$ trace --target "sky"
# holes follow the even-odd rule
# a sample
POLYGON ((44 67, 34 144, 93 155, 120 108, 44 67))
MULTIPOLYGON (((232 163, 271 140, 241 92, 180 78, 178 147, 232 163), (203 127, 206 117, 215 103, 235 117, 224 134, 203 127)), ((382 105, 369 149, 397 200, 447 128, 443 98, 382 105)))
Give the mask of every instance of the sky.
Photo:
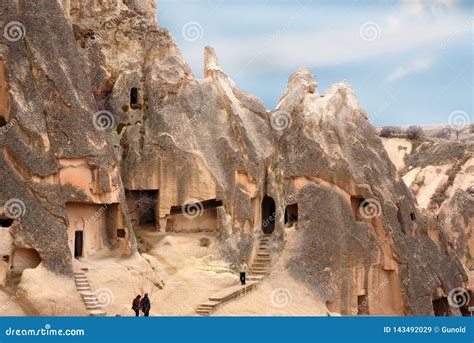
POLYGON ((474 122, 473 103, 474 0, 384 0, 376 1, 354 0, 292 0, 240 0, 157 0, 158 23, 173 34, 184 57, 197 78, 202 78, 204 46, 210 46, 215 49, 221 68, 242 89, 262 99, 269 110, 274 108, 285 89, 289 75, 301 67, 306 67, 316 77, 319 92, 323 93, 330 85, 345 80, 350 83, 374 125, 447 124, 452 113, 464 113, 470 122, 474 122))

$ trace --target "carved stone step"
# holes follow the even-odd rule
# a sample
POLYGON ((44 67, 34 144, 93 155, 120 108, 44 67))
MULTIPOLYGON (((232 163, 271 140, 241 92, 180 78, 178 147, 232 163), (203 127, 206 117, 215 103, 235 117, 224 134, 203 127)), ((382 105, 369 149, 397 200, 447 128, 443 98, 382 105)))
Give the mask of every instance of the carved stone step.
POLYGON ((88 311, 91 317, 92 316, 106 316, 106 312, 102 310, 90 310, 92 311, 88 311))
POLYGON ((99 304, 96 293, 94 293, 91 289, 89 282, 85 273, 81 271, 74 271, 74 277, 76 288, 80 295, 84 304, 86 309, 90 316, 105 316, 106 312, 101 304, 99 304))

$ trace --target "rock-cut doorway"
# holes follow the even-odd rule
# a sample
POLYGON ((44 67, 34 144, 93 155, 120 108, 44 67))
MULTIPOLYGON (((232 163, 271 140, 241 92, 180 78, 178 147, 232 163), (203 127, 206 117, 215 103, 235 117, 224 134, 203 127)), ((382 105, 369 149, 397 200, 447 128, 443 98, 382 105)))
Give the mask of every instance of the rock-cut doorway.
POLYGON ((272 197, 266 196, 265 196, 262 201, 262 229, 265 235, 266 234, 270 234, 274 231, 275 227, 276 209, 275 202, 272 197))
POLYGON ((79 258, 84 256, 83 249, 84 239, 83 235, 83 231, 82 230, 80 231, 75 231, 74 244, 74 256, 75 258, 79 258))

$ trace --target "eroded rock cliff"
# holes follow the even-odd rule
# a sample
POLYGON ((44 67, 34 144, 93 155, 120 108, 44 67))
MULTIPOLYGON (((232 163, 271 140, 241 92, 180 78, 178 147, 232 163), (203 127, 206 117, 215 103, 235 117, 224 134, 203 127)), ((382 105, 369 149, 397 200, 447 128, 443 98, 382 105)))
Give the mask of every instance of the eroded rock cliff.
MULTIPOLYGON (((219 66, 214 50, 205 48, 204 79, 198 81, 184 61, 174 39, 168 31, 157 26, 154 1, 24 1, 9 0, 1 4, 1 27, 17 21, 24 37, 16 41, 3 37, 0 46, 0 107, 5 124, 0 139, 2 177, 5 185, 0 192, 0 203, 5 205, 12 199, 19 201, 21 213, 6 230, 13 239, 3 254, 11 256, 20 248, 35 249, 47 269, 60 274, 71 275, 74 258, 99 259, 104 256, 133 254, 136 250, 133 228, 148 225, 163 232, 209 232, 217 234, 221 256, 234 263, 244 257, 254 258, 258 239, 263 233, 272 234, 271 245, 273 263, 289 272, 290 276, 310 289, 333 311, 351 315, 358 314, 430 315, 434 313, 433 302, 445 298, 451 289, 464 285, 466 276, 443 231, 433 219, 416 208, 414 198, 397 173, 348 82, 337 83, 320 96, 315 78, 304 68, 290 76, 287 88, 275 110, 269 113, 260 100, 238 88, 219 66), (146 220, 138 214, 143 209, 138 199, 150 199, 146 220)), ((5 220, 15 216, 4 212, 5 220)))

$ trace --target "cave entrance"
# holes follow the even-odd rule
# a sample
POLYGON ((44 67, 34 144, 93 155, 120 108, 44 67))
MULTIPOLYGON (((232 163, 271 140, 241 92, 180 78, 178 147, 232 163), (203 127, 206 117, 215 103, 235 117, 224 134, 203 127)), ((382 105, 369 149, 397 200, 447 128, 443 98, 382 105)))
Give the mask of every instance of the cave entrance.
POLYGON ((201 211, 209 209, 215 209, 220 206, 222 206, 222 201, 215 199, 209 199, 211 200, 207 200, 200 202, 194 203, 190 203, 180 206, 172 206, 170 210, 170 214, 177 214, 182 213, 187 215, 188 216, 192 216, 201 211))
POLYGON ((265 196, 262 201, 262 229, 265 234, 270 234, 274 231, 275 227, 276 209, 275 202, 272 197, 266 196, 265 196))
POLYGON ((358 304, 358 309, 357 314, 358 316, 363 315, 368 315, 368 298, 366 294, 362 295, 359 295, 357 300, 358 304))
POLYGON ((13 223, 13 219, 7 218, 0 218, 0 227, 6 228, 10 227, 13 223))
POLYGON ((360 209, 364 207, 364 198, 363 198, 359 196, 351 196, 350 198, 351 206, 354 218, 357 220, 355 221, 363 221, 363 217, 362 219, 360 212, 360 209))
POLYGON ((215 232, 219 229, 218 214, 218 208, 224 205, 221 200, 214 199, 210 199, 200 202, 189 202, 179 206, 172 206, 170 210, 170 214, 167 219, 165 231, 170 232, 215 232))
POLYGON ((138 107, 138 88, 134 87, 132 87, 130 93, 130 107, 133 109, 137 109, 138 107))
POLYGON ((75 231, 74 246, 74 258, 79 258, 84 256, 84 251, 83 247, 84 243, 83 231, 75 231))
POLYGON ((156 207, 158 199, 159 194, 159 190, 140 190, 138 191, 126 191, 126 196, 130 211, 132 218, 140 227, 151 226, 156 227, 156 207))
POLYGON ((284 220, 285 224, 287 227, 291 227, 292 226, 298 222, 298 204, 297 203, 288 205, 287 206, 285 210, 285 216, 284 220))
POLYGON ((435 316, 449 316, 450 311, 449 310, 449 303, 446 297, 442 297, 442 298, 434 300, 433 299, 432 305, 433 303, 433 308, 435 316))
POLYGON ((19 248, 14 251, 12 258, 12 264, 11 268, 13 273, 20 274, 26 269, 31 268, 36 268, 41 262, 41 258, 39 254, 35 249, 29 248, 19 248))

